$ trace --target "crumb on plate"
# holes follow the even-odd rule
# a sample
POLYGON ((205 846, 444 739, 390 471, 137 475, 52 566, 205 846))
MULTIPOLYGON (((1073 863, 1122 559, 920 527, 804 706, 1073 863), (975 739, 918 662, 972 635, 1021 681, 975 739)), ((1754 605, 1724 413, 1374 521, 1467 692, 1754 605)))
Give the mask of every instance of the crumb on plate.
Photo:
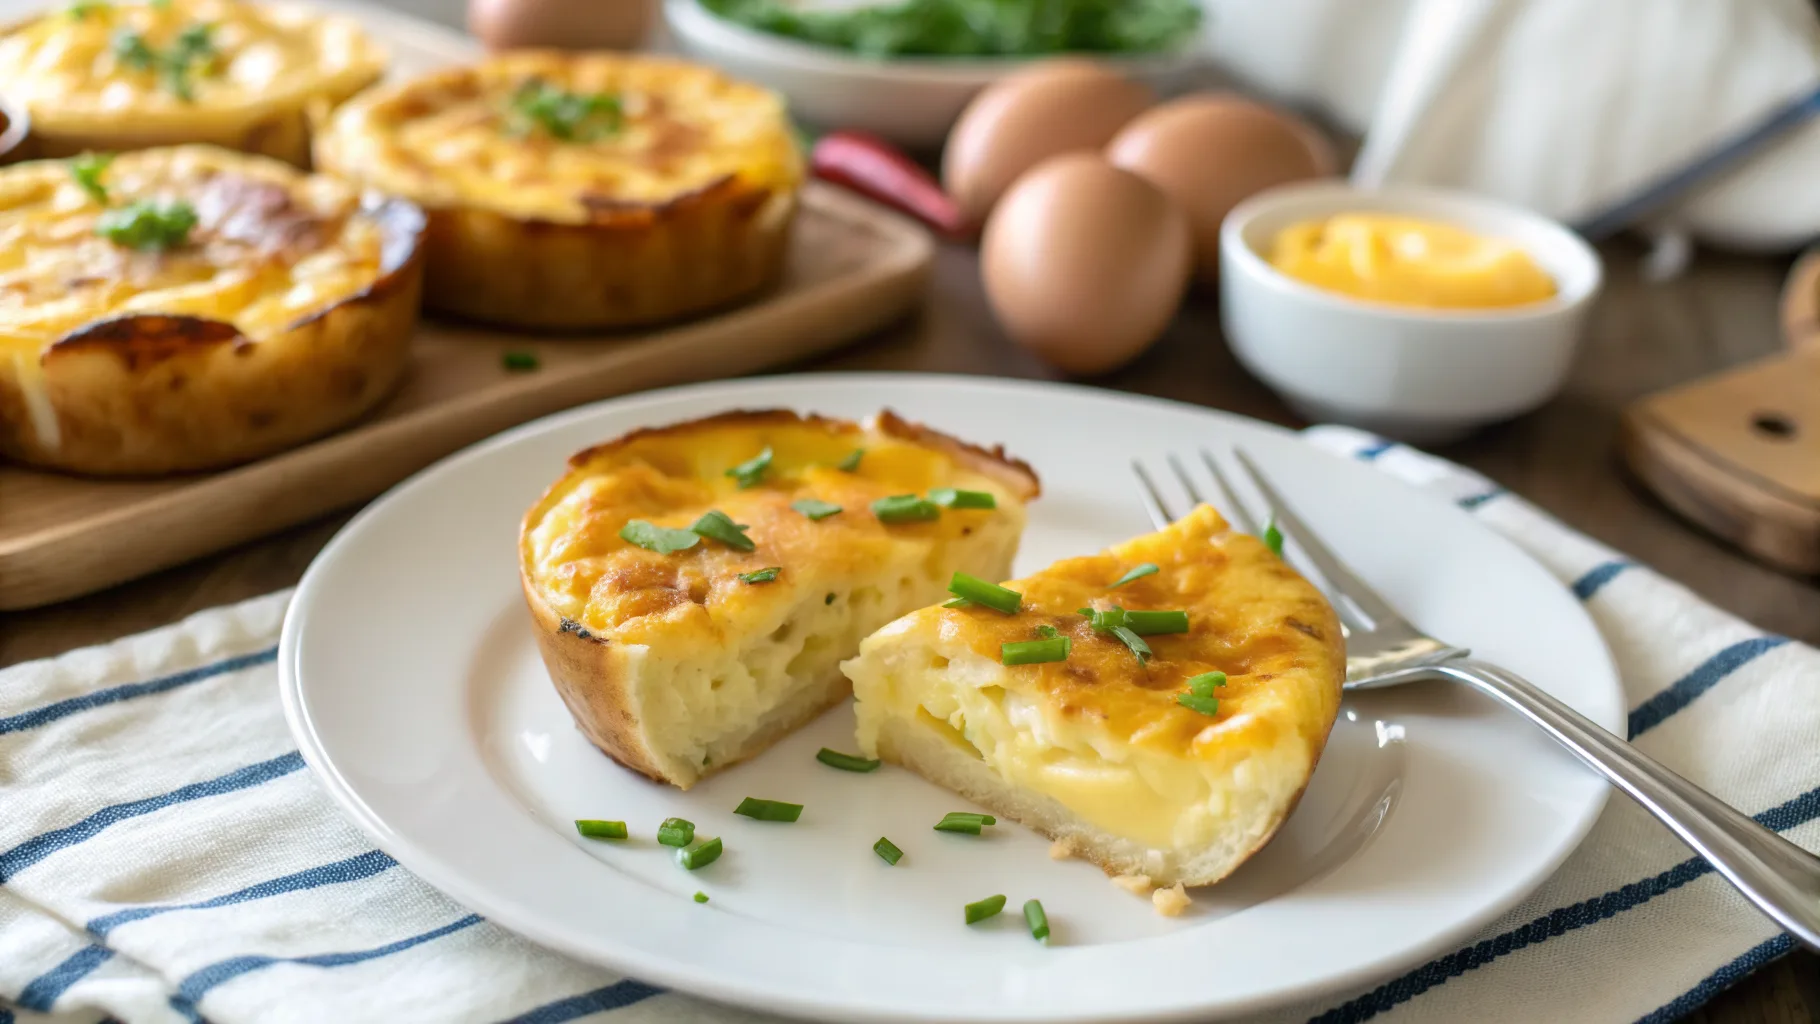
POLYGON ((1186 893, 1184 885, 1179 882, 1171 888, 1158 888, 1150 894, 1154 908, 1161 916, 1172 917, 1178 916, 1193 902, 1186 893))
POLYGON ((1142 896, 1148 893, 1152 888, 1149 876, 1142 874, 1127 874, 1115 876, 1111 879, 1113 884, 1135 895, 1142 896))
POLYGON ((1077 853, 1074 840, 1070 838, 1064 838, 1054 841, 1049 848, 1049 855, 1050 859, 1059 861, 1069 859, 1077 853))

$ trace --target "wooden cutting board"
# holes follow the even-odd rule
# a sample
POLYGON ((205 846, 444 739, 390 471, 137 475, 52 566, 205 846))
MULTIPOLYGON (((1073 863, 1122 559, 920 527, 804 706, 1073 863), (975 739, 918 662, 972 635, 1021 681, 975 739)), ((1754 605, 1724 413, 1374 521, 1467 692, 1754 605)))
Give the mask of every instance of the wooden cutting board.
POLYGON ((1788 352, 1641 399, 1627 408, 1622 424, 1621 447, 1629 467, 1671 508, 1770 565, 1791 573, 1820 574, 1820 249, 1798 260, 1784 289, 1781 320, 1788 352))
POLYGON ((88 593, 364 501, 438 458, 510 426, 591 400, 671 384, 745 374, 805 358, 880 328, 910 310, 923 293, 934 245, 925 231, 891 212, 822 184, 805 189, 785 280, 774 292, 734 311, 654 331, 607 337, 530 337, 427 321, 419 328, 410 370, 400 391, 370 417, 336 435, 243 467, 210 474, 141 481, 91 481, 0 464, 0 610, 32 607, 88 593), (505 352, 530 352, 540 364, 531 372, 511 372, 502 365, 505 352))

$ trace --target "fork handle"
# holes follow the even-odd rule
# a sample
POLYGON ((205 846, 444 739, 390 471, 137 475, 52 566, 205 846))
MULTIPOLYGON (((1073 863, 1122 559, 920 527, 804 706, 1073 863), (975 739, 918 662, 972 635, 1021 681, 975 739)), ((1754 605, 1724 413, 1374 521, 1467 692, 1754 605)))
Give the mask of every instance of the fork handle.
POLYGON ((1466 683, 1521 713, 1655 816, 1712 865, 1766 915, 1808 947, 1820 950, 1820 860, 1682 777, 1514 673, 1480 661, 1463 659, 1407 671, 1413 675, 1447 678, 1466 683))

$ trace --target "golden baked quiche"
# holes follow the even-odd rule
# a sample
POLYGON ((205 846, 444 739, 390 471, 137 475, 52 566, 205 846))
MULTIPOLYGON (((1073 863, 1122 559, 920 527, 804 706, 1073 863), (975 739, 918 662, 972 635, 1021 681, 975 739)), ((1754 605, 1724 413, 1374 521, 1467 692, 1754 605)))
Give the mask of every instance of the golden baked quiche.
POLYGON ((1037 830, 1115 875, 1146 876, 1149 884, 1199 885, 1217 882, 1267 842, 1290 812, 1312 773, 1338 711, 1345 659, 1338 621, 1324 597, 1258 539, 1233 531, 1211 507, 1202 506, 1170 526, 1093 556, 1069 559, 962 607, 930 606, 894 621, 863 641, 859 656, 841 666, 854 685, 860 747, 1037 830))
POLYGON ((155 474, 212 468, 259 457, 334 429, 363 413, 388 393, 403 371, 417 315, 421 213, 406 201, 363 197, 354 186, 273 160, 202 145, 67 160, 35 161, 0 169, 0 455, 44 467, 93 474, 155 474))
POLYGON ((780 97, 703 67, 673 60, 617 54, 524 51, 502 54, 476 66, 448 69, 369 92, 341 109, 317 143, 317 160, 324 169, 421 203, 431 219, 425 305, 434 310, 503 325, 544 329, 606 328, 669 319, 726 304, 766 287, 781 274, 803 164, 780 97))
POLYGON ((245 0, 70 0, 0 32, 0 95, 26 107, 31 119, 34 155, 50 157, 188 143, 205 143, 270 156, 304 167, 309 162, 311 110, 334 106, 380 78, 386 55, 353 19, 306 6, 245 0))
POLYGON ((785 411, 735 412, 631 435, 574 455, 567 471, 526 514, 519 539, 521 579, 546 667, 582 732, 607 755, 637 772, 684 788, 765 748, 850 693, 838 662, 856 652, 861 638, 906 611, 940 600, 955 571, 1002 579, 1013 559, 1025 520, 1024 506, 1040 489, 1031 470, 998 450, 986 451, 883 412, 864 425, 785 411))

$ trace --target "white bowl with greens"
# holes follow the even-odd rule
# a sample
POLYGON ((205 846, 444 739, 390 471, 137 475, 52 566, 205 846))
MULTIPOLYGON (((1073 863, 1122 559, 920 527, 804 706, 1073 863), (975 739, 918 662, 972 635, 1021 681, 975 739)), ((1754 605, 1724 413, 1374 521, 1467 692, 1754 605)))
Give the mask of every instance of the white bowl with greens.
POLYGON ((882 3, 802 3, 789 0, 664 0, 665 16, 674 39, 688 55, 784 94, 796 119, 818 128, 867 131, 909 148, 937 148, 967 102, 982 88, 1031 59, 1064 54, 1096 58, 1166 94, 1181 89, 1203 57, 1197 0, 886 0, 882 3))

